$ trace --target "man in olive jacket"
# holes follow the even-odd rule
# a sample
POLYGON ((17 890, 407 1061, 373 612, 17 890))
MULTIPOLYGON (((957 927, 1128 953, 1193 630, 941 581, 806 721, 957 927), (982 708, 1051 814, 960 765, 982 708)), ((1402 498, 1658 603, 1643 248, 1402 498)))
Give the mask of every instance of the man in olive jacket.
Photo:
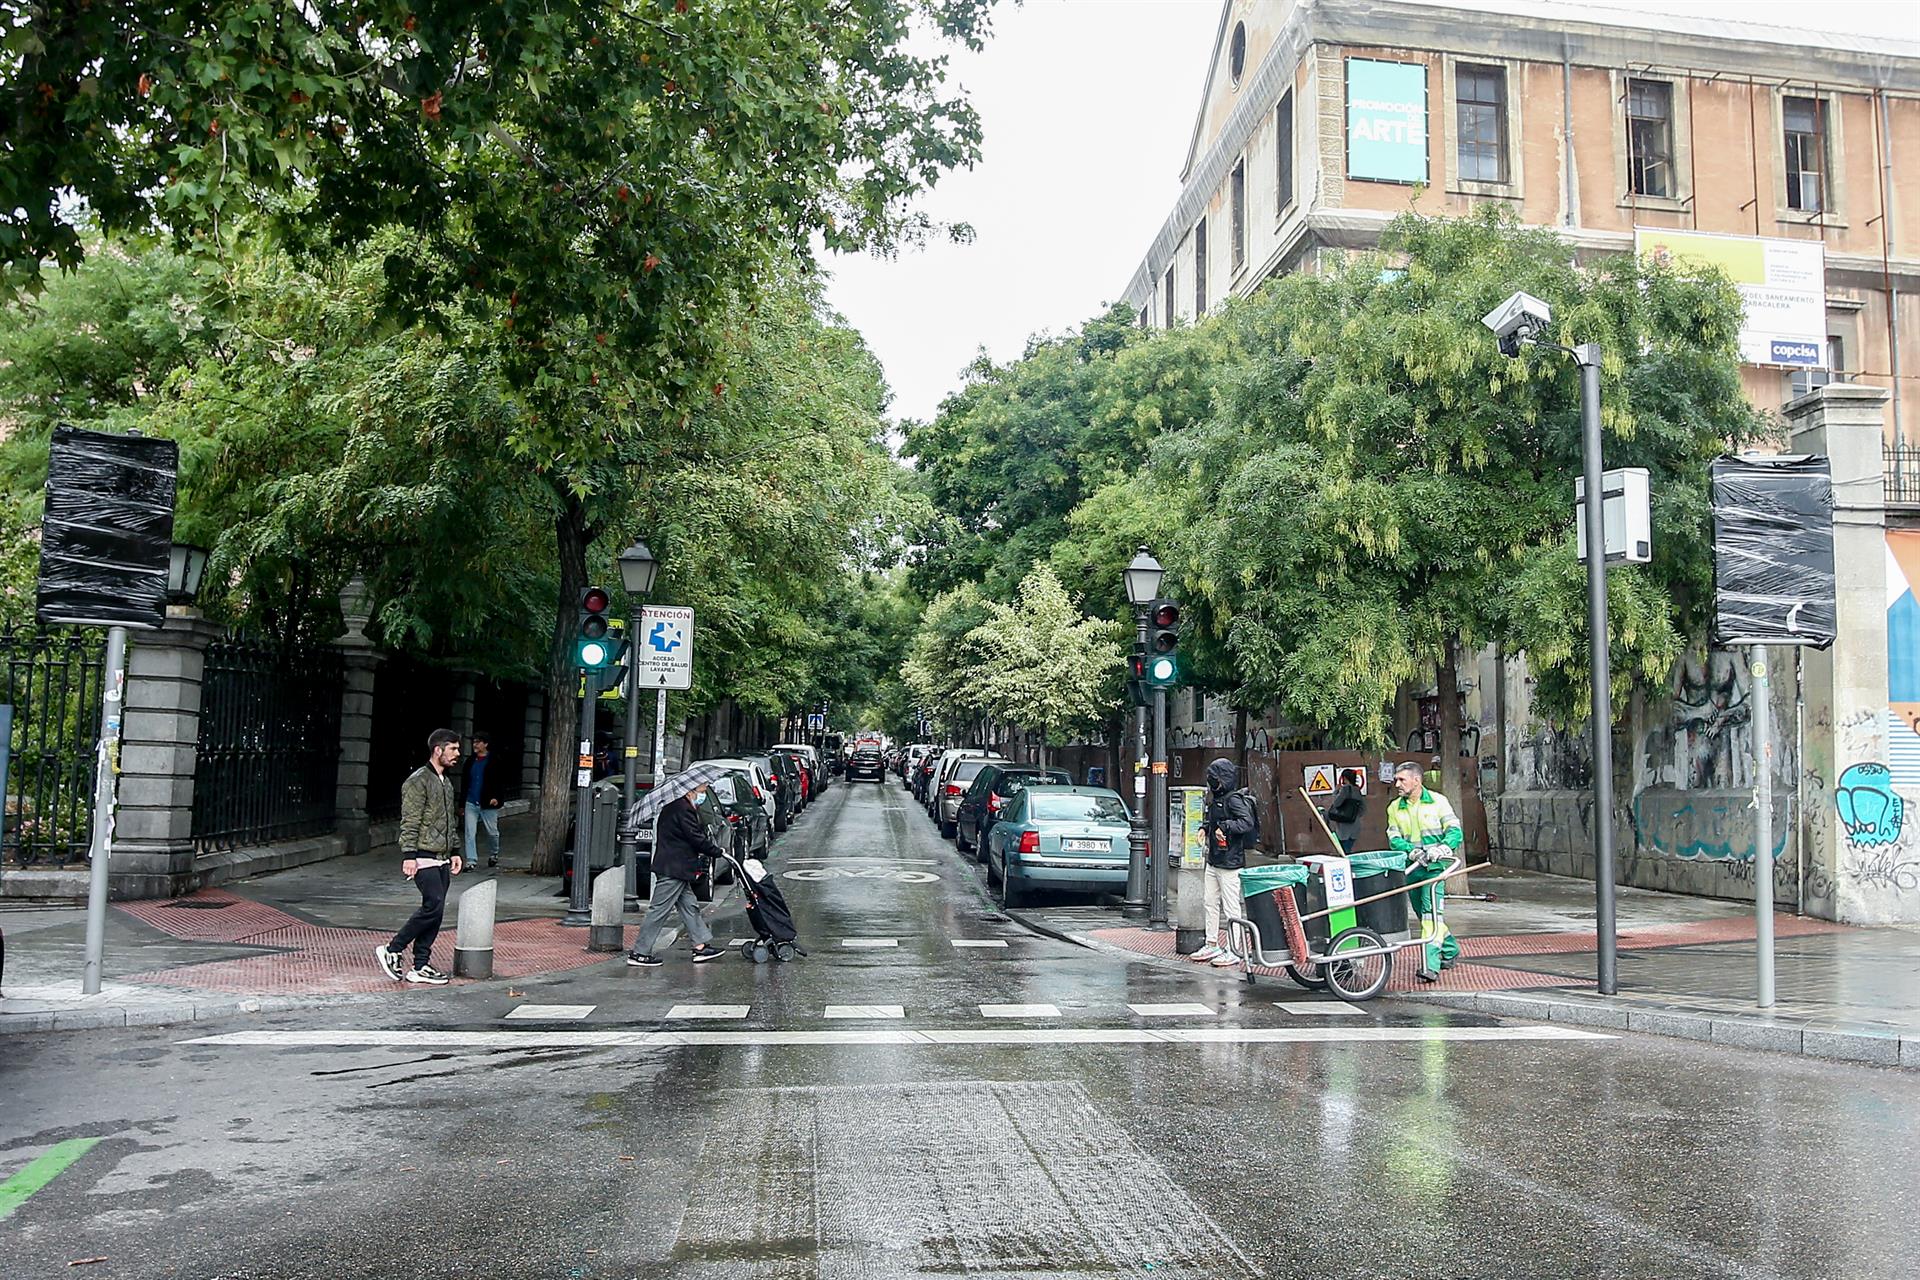
POLYGON ((700 911, 695 886, 711 858, 721 856, 723 851, 711 838, 695 805, 708 789, 705 785, 664 805, 656 820, 652 857, 653 888, 648 911, 627 963, 639 967, 657 967, 664 962, 652 952, 653 945, 672 917, 678 913, 694 946, 691 957, 696 964, 720 957, 725 952, 710 945, 713 935, 700 911))
POLYGON ((403 857, 402 872, 414 881, 421 894, 421 904, 387 946, 375 947, 376 959, 385 974, 396 981, 432 985, 447 985, 448 977, 430 965, 432 948, 441 927, 451 877, 463 870, 461 821, 451 773, 460 756, 459 735, 443 728, 429 736, 429 761, 408 777, 402 786, 399 842, 403 857), (410 942, 413 948, 413 967, 403 972, 402 956, 410 942))

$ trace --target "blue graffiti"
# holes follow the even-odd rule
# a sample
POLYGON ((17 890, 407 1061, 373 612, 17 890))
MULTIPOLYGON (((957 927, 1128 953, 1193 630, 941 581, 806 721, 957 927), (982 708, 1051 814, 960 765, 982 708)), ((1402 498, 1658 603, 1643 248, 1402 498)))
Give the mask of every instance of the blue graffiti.
POLYGON ((1904 826, 1904 800, 1893 789, 1890 770, 1885 764, 1864 761, 1850 766, 1839 777, 1836 788, 1836 806, 1850 843, 1860 846, 1886 846, 1899 841, 1904 826))

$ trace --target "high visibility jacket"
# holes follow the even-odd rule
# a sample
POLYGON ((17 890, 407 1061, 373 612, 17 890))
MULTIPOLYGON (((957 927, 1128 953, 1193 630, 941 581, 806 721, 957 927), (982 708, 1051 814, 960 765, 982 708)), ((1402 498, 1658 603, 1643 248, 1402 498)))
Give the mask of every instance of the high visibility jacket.
POLYGON ((1399 797, 1388 807, 1387 820, 1390 847, 1396 851, 1414 851, 1426 845, 1439 843, 1457 851, 1463 845, 1463 829, 1449 801, 1439 793, 1423 788, 1417 800, 1399 797))

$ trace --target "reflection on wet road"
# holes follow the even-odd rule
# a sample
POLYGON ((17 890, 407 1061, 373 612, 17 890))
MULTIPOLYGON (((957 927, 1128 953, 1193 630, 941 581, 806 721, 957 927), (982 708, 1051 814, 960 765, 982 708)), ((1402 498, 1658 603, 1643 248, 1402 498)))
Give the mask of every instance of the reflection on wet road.
POLYGON ((0 1276, 63 1274, 81 1257, 90 1276, 910 1277, 926 1275, 1232 1277, 1898 1276, 1920 1240, 1920 1181, 1903 1175, 1920 1132, 1920 1088, 1902 1074, 1662 1040, 1498 1023, 1384 1000, 1353 1010, 1288 989, 1136 965, 1024 932, 993 908, 978 878, 893 784, 841 784, 804 816, 771 859, 812 955, 789 965, 689 964, 683 945, 657 971, 606 965, 524 985, 480 984, 406 1001, 179 1029, 15 1038, 0 1058, 0 1183, 61 1141, 99 1139, 0 1224, 0 1276))

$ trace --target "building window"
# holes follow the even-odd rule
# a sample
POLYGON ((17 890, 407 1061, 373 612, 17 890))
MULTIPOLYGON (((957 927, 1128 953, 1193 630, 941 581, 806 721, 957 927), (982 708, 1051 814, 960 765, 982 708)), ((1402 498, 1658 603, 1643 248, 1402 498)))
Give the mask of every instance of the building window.
POLYGON ((1508 182, 1508 154, 1506 88, 1506 69, 1494 66, 1460 64, 1456 70, 1458 176, 1461 180, 1491 183, 1508 182))
POLYGON ((1195 225, 1194 236, 1195 286, 1195 320, 1205 315, 1207 308, 1207 222, 1203 219, 1195 225))
POLYGON ((1276 210, 1283 212, 1294 202, 1294 145, 1295 139, 1293 94, 1290 89, 1282 95, 1277 110, 1276 123, 1277 179, 1277 197, 1276 210))
POLYGON ((1174 326, 1176 317, 1174 268, 1170 264, 1164 277, 1163 296, 1164 327, 1170 329, 1174 326))
POLYGON ((1231 263, 1233 272, 1238 273, 1244 265, 1246 241, 1245 208, 1245 162, 1244 157, 1235 164, 1230 177, 1230 207, 1231 263))
POLYGON ((1845 382, 1844 342, 1840 335, 1829 335, 1827 342, 1827 367, 1823 369, 1806 368, 1791 370, 1789 382, 1789 400, 1802 396, 1819 387, 1838 382, 1845 382))
POLYGON ((1827 168, 1826 105, 1821 99, 1787 96, 1782 103, 1785 161, 1786 205, 1791 210, 1816 213, 1826 210, 1825 173, 1827 168))
POLYGON ((1229 54, 1229 70, 1232 83, 1236 86, 1240 83, 1244 72, 1246 53, 1246 31, 1243 22, 1235 25, 1230 41, 1229 54))
POLYGON ((1675 194, 1674 173, 1673 86, 1667 82, 1629 77, 1627 84, 1627 131, 1629 187, 1632 194, 1671 199, 1675 194))

